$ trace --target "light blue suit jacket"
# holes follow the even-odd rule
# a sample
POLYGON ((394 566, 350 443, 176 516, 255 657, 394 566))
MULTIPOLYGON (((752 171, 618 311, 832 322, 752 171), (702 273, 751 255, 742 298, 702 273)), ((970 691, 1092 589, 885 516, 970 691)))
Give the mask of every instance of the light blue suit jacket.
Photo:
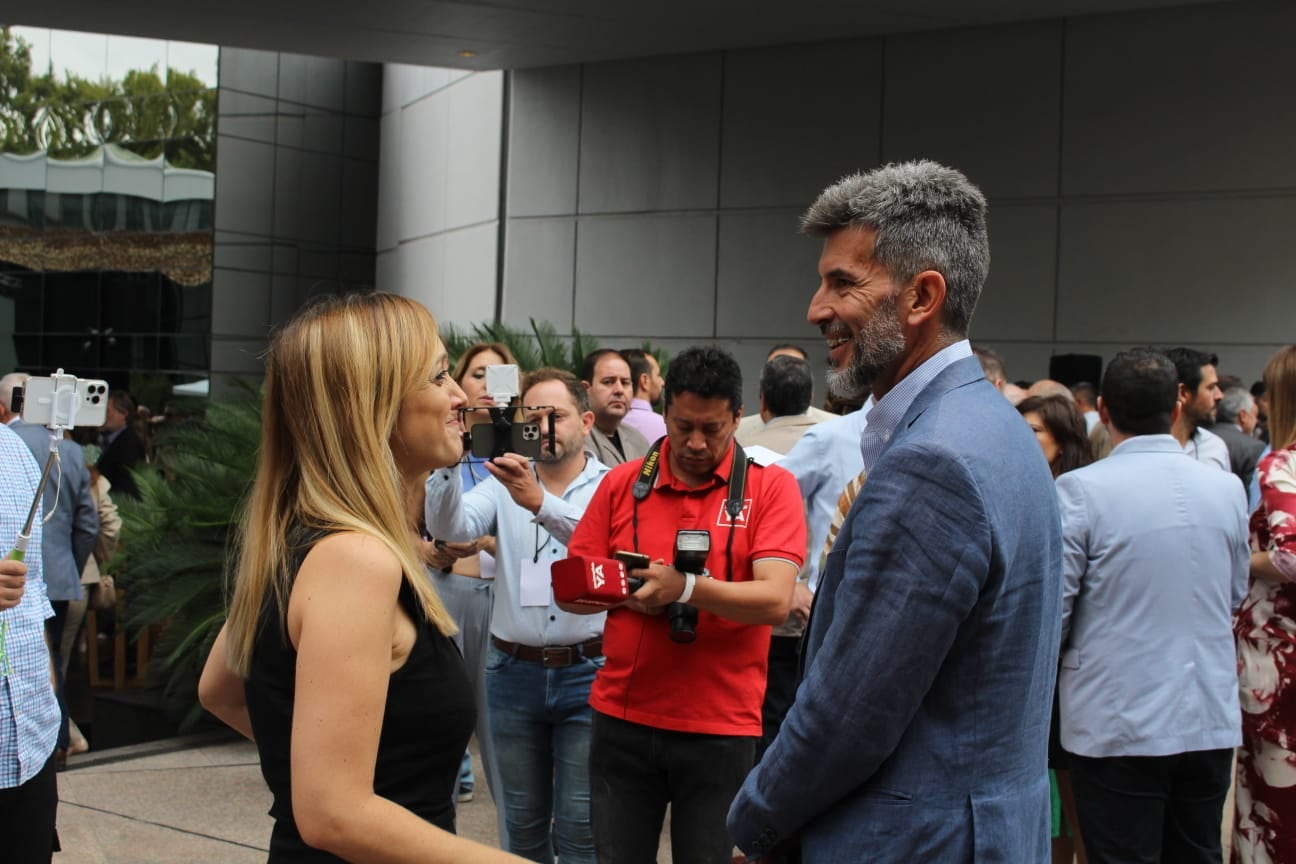
POLYGON ((967 358, 951 364, 920 392, 870 474, 828 558, 805 642, 806 674, 781 731, 736 798, 728 822, 740 848, 753 855, 798 838, 807 862, 1039 862, 1048 859, 1049 805, 1046 747, 1060 632, 1061 542, 1057 501, 1051 476, 1033 434, 1008 402, 985 380, 977 359, 967 358))
POLYGON ((1190 458, 1171 435, 1142 435, 1124 441, 1103 461, 1061 476, 1057 482, 1064 530, 1064 643, 1059 684, 1062 747, 1087 757, 1156 756, 1234 747, 1241 742, 1239 696, 1232 612, 1243 600, 1250 564, 1245 492, 1238 476, 1190 458))
MULTIPOLYGON (((58 448, 62 472, 56 464, 43 494, 44 514, 54 514, 44 526, 42 547, 44 575, 48 596, 51 601, 77 600, 82 598, 81 573, 96 544, 100 523, 90 484, 90 477, 80 446, 66 438, 59 441, 58 448)), ((23 439, 43 469, 49 454, 49 430, 17 419, 9 427, 23 439)))

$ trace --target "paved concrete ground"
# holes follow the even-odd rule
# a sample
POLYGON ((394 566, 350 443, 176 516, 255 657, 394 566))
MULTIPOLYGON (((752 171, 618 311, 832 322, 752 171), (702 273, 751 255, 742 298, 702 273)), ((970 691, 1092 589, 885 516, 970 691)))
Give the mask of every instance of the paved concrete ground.
MULTIPOLYGON (((179 739, 71 758, 68 769, 59 775, 60 804, 58 826, 64 851, 55 857, 55 864, 257 864, 265 861, 272 822, 267 812, 272 799, 260 774, 254 745, 240 739, 207 736, 194 739, 179 739)), ((459 805, 458 824, 460 834, 494 845, 497 841, 494 807, 488 794, 479 794, 474 801, 459 805)))
MULTIPOLYGON (((64 851, 55 857, 55 864, 260 864, 265 861, 271 827, 270 795, 260 775, 255 748, 246 741, 219 735, 165 741, 72 757, 68 770, 59 775, 60 805, 58 823, 64 851)), ((474 801, 459 805, 458 828, 460 834, 490 845, 497 844, 496 810, 484 786, 480 784, 474 801)), ((1226 860, 1232 820, 1232 795, 1225 807, 1223 828, 1226 860)), ((670 864, 669 823, 663 834, 659 861, 670 864)), ((477 777, 485 776, 475 755, 477 777)))
MULTIPOLYGON (((217 735, 166 741, 71 757, 68 769, 59 774, 60 807, 57 821, 64 851, 55 857, 55 864, 260 864, 266 859, 272 822, 267 812, 272 799, 260 775, 255 746, 241 739, 217 735)), ((483 783, 479 783, 475 800, 458 806, 458 833, 489 845, 497 844, 496 811, 483 783)), ((670 864, 669 839, 664 836, 659 861, 670 864)), ((485 775, 474 751, 477 778, 485 775)))

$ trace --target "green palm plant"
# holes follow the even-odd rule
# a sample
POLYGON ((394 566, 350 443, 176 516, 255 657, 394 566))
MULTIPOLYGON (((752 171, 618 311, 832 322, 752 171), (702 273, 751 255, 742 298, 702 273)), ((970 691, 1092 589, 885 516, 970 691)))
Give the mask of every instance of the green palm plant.
POLYGON ((254 472, 260 432, 260 407, 258 394, 250 386, 231 403, 210 402, 203 414, 161 434, 154 465, 135 473, 141 494, 138 502, 123 497, 118 502, 123 519, 121 548, 109 566, 127 593, 125 626, 132 632, 154 625, 161 627, 151 677, 162 685, 166 707, 187 729, 202 715, 196 700, 196 684, 205 659, 225 617, 224 573, 239 512, 254 472))
MULTIPOLYGON (((566 369, 579 377, 583 358, 600 347, 598 341, 574 327, 570 337, 560 336, 553 324, 531 318, 529 330, 517 329, 504 324, 480 323, 461 328, 451 324, 442 324, 441 335, 452 363, 470 347, 477 342, 497 342, 507 346, 517 359, 520 369, 525 372, 544 366, 566 369)), ((664 374, 669 361, 669 354, 646 341, 640 346, 656 358, 664 374)))

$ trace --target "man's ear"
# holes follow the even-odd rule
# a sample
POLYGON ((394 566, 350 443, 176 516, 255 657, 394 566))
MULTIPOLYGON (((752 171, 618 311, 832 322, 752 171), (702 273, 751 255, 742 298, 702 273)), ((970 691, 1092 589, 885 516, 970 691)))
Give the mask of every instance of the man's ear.
POLYGON ((917 274, 910 289, 912 300, 901 309, 901 319, 911 326, 920 326, 933 317, 938 318, 947 294, 947 286, 942 274, 934 270, 926 270, 917 274))
POLYGON ((647 394, 651 381, 651 372, 644 372, 639 375, 634 392, 647 394))
POLYGON ((1191 400, 1193 394, 1190 393, 1183 383, 1178 383, 1178 402, 1180 406, 1191 400))
POLYGON ((581 418, 583 431, 583 435, 588 436, 593 428, 595 417, 593 412, 588 410, 581 413, 581 418))
POLYGON ((583 380, 582 379, 581 384, 587 392, 591 389, 591 382, 583 380))
POLYGON ((1099 415, 1100 421, 1103 425, 1110 425, 1110 416, 1106 405, 1102 397, 1098 396, 1096 400, 1096 409, 1099 415))

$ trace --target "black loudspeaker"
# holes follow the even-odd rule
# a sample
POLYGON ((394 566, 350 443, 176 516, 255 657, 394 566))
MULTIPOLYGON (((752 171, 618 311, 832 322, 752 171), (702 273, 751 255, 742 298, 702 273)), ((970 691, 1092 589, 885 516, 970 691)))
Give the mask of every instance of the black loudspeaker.
POLYGON ((1088 382, 1097 389, 1100 385, 1103 368, 1102 356, 1087 354, 1064 354, 1051 356, 1049 364, 1049 377, 1069 387, 1081 382, 1088 382))

